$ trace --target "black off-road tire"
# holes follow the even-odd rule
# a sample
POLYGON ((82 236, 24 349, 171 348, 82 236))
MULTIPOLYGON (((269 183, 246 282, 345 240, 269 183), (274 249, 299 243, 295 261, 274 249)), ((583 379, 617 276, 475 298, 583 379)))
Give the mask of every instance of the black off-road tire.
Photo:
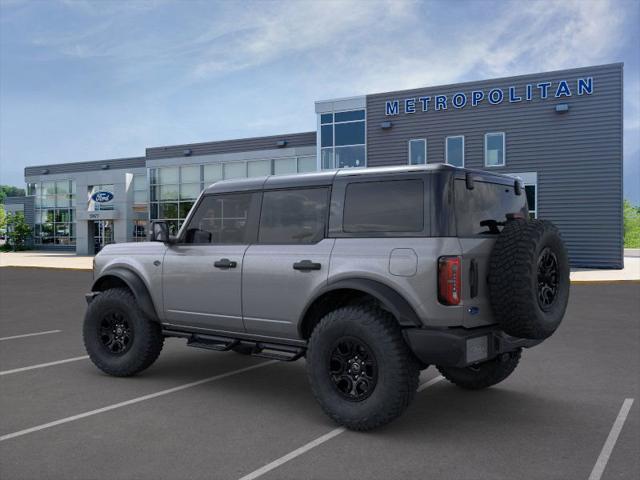
POLYGON ((570 285, 568 255, 558 230, 551 222, 542 220, 526 220, 518 219, 507 222, 497 240, 491 253, 488 279, 490 300, 494 315, 503 330, 511 336, 530 339, 545 339, 555 332, 563 318, 568 302, 570 285), (553 290, 547 287, 552 284, 556 286, 553 290))
POLYGON ((306 356, 308 374, 313 394, 327 415, 339 424, 353 430, 366 431, 385 424, 400 416, 412 400, 417 388, 419 379, 419 365, 403 338, 399 327, 391 314, 373 305, 359 304, 339 308, 325 315, 312 332, 306 356), (331 370, 335 368, 335 354, 337 345, 342 345, 344 341, 360 343, 367 349, 377 368, 375 384, 366 398, 356 400, 346 398, 332 378, 331 370))
POLYGON ((163 347, 164 339, 159 324, 147 318, 137 304, 134 296, 129 290, 122 288, 115 288, 104 291, 94 298, 88 307, 85 316, 83 328, 83 336, 85 347, 93 363, 101 370, 109 375, 123 377, 134 375, 149 367, 158 357, 163 347), (122 322, 126 327, 122 329, 130 333, 128 342, 121 341, 118 343, 110 340, 106 334, 107 328, 115 321, 122 322), (119 352, 111 350, 118 344, 122 345, 119 352))
POLYGON ((448 380, 452 383, 464 389, 475 390, 483 389, 494 385, 503 381, 514 371, 518 364, 521 357, 521 349, 513 352, 505 353, 492 360, 468 367, 464 368, 446 367, 437 367, 440 373, 448 380))

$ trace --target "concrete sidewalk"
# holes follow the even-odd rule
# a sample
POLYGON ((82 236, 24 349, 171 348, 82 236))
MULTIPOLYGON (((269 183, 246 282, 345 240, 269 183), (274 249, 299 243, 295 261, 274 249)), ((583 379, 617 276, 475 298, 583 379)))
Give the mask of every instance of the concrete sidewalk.
POLYGON ((81 270, 92 270, 92 264, 93 256, 79 256, 72 252, 34 251, 10 252, 0 252, 0 267, 23 267, 46 268, 62 269, 81 270))
MULTIPOLYGON (((0 267, 26 267, 83 270, 91 270, 93 256, 78 256, 71 252, 33 251, 0 253, 0 267)), ((625 267, 621 270, 610 270, 575 268, 571 270, 571 282, 576 283, 605 283, 630 282, 640 282, 640 250, 625 250, 625 267)))
POLYGON ((571 279, 572 283, 606 283, 629 282, 640 282, 640 257, 624 256, 624 268, 620 270, 590 269, 586 268, 571 268, 571 279))

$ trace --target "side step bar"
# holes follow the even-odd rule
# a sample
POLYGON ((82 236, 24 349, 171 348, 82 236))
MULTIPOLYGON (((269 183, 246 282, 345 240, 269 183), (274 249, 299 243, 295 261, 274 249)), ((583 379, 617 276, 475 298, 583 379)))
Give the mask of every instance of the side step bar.
POLYGON ((207 335, 192 335, 188 338, 187 345, 189 346, 219 351, 227 351, 238 345, 240 343, 238 340, 215 336, 207 335))
POLYGON ((200 334, 195 334, 185 333, 176 335, 177 332, 163 330, 164 335, 177 336, 187 338, 187 345, 192 347, 201 348, 217 351, 227 351, 238 348, 250 355, 258 357, 278 360, 283 361, 294 361, 304 356, 306 350, 305 348, 288 345, 248 340, 242 340, 219 336, 200 334))

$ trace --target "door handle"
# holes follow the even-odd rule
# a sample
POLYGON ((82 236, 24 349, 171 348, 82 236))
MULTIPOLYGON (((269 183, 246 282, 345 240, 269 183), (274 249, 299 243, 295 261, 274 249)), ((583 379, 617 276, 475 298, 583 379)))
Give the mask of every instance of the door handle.
POLYGON ((319 270, 321 269, 321 265, 320 263, 316 263, 309 260, 302 260, 302 261, 294 263, 293 265, 293 269, 296 270, 304 271, 315 270, 319 270))
POLYGON ((214 262, 214 267, 222 269, 236 268, 238 262, 232 261, 226 258, 224 258, 214 262))

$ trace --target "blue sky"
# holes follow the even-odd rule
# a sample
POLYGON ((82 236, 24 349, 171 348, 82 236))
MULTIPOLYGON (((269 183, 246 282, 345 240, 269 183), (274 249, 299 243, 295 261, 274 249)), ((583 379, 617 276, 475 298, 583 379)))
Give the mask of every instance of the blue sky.
POLYGON ((23 166, 144 155, 144 147, 311 130, 315 130, 314 100, 623 61, 625 65, 625 195, 640 204, 640 1, 612 0, 422 2, 404 1, 243 2, 185 1, 46 1, 0 0, 0 183, 23 185, 23 166))

